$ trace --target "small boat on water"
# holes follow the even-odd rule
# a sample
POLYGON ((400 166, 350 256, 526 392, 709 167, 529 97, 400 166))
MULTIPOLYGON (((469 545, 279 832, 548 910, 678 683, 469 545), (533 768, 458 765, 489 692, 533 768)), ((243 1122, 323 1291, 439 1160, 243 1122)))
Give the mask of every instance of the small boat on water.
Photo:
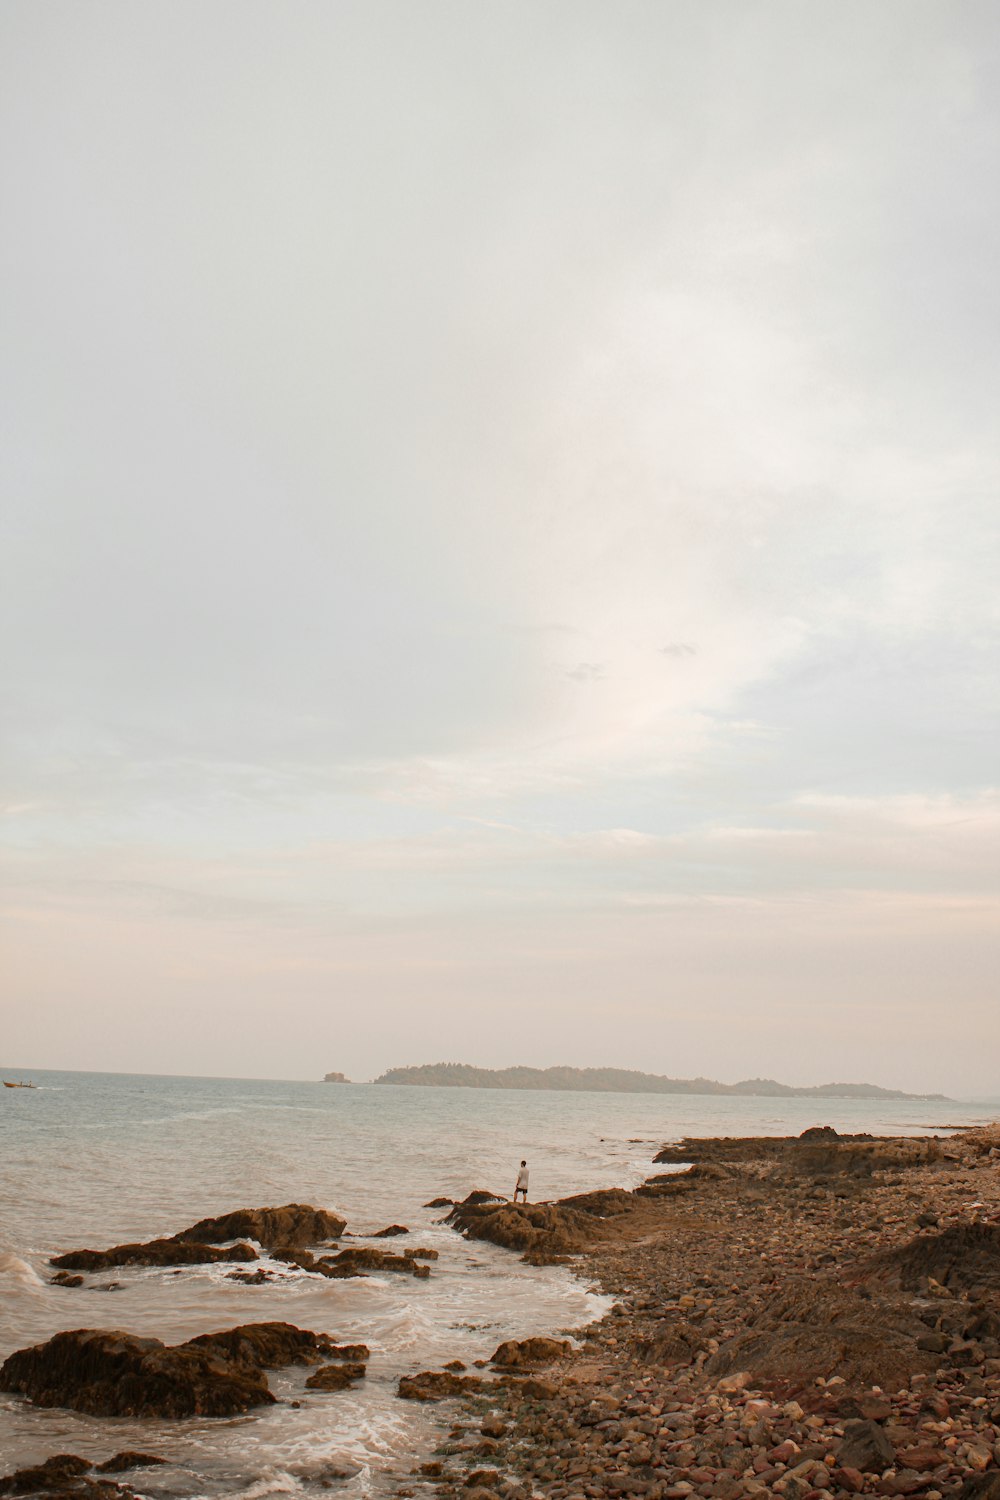
POLYGON ((38 1087, 31 1081, 25 1082, 11 1082, 3 1079, 4 1088, 23 1088, 34 1089, 38 1087))

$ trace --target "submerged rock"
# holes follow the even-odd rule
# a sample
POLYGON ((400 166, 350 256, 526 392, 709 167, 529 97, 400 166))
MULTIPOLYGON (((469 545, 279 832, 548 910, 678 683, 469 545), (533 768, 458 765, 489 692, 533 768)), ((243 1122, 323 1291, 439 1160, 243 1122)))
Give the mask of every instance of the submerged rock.
POLYGON ((20 1495, 61 1488, 91 1470, 92 1466, 90 1462, 72 1454, 60 1454, 47 1459, 43 1463, 25 1468, 0 1478, 0 1495, 20 1495))
POLYGON ((177 1234, 174 1239, 179 1242, 198 1242, 212 1244, 243 1238, 251 1239, 267 1248, 297 1248, 325 1243, 340 1238, 347 1221, 325 1210, 302 1204, 289 1204, 282 1207, 241 1209, 213 1218, 204 1219, 177 1234))
POLYGON ((372 1238, 384 1238, 395 1237, 408 1234, 410 1232, 407 1227, 397 1224, 392 1224, 373 1234, 372 1238))
MULTIPOLYGON (((85 1249, 68 1252, 50 1259, 51 1266, 67 1271, 97 1271, 128 1266, 175 1266, 207 1264, 222 1262, 250 1262, 258 1259, 256 1251, 248 1244, 242 1243, 223 1248, 204 1243, 182 1243, 170 1238, 141 1243, 124 1244, 104 1251, 85 1249)), ((64 1280, 63 1285, 77 1284, 64 1280)))
POLYGON ((352 1388, 356 1381, 366 1376, 366 1365, 357 1361, 348 1363, 324 1365, 306 1379, 306 1388, 310 1390, 333 1391, 352 1388))
POLYGON ((369 1247, 350 1247, 331 1257, 326 1257, 316 1262, 315 1269, 332 1278, 347 1278, 365 1274, 369 1271, 385 1271, 411 1275, 418 1278, 429 1277, 429 1267, 419 1264, 412 1254, 399 1255, 369 1247))
POLYGON ((163 1465, 168 1461, 161 1457, 131 1450, 124 1450, 117 1453, 111 1458, 95 1466, 95 1472, 102 1473, 117 1473, 137 1468, 163 1465))

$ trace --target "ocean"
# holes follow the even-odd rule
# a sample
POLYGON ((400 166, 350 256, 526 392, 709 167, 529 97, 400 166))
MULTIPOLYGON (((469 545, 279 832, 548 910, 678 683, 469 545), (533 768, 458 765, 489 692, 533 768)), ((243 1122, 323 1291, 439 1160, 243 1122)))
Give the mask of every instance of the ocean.
MULTIPOLYGON (((520 1092, 103 1074, 36 1072, 36 1091, 0 1089, 0 1358, 70 1327, 119 1328, 173 1342, 240 1323, 279 1319, 373 1349, 367 1378, 350 1392, 305 1393, 303 1368, 270 1374, 278 1406, 232 1420, 147 1421, 92 1418, 0 1395, 0 1473, 69 1451, 100 1462, 123 1448, 159 1453, 169 1464, 128 1478, 150 1497, 258 1497, 326 1492, 334 1470, 353 1476, 334 1485, 348 1495, 386 1495, 441 1441, 434 1411, 396 1398, 398 1375, 488 1357, 503 1339, 582 1327, 608 1307, 579 1270, 528 1267, 506 1250, 463 1241, 423 1204, 440 1195, 460 1199, 475 1187, 510 1195, 521 1157, 529 1160, 533 1200, 608 1186, 635 1186, 651 1173, 656 1148, 685 1135, 795 1134, 816 1123, 848 1131, 923 1133, 995 1117, 987 1104, 520 1092), (205 1216, 294 1200, 338 1211, 358 1241, 393 1222, 410 1227, 409 1242, 439 1250, 429 1281, 391 1274, 332 1282, 275 1265, 281 1279, 256 1287, 226 1280, 230 1266, 122 1270, 90 1277, 79 1290, 50 1286, 49 1256, 74 1247, 98 1248, 171 1234, 205 1216)), ((397 1252, 409 1241, 374 1242, 397 1252)))

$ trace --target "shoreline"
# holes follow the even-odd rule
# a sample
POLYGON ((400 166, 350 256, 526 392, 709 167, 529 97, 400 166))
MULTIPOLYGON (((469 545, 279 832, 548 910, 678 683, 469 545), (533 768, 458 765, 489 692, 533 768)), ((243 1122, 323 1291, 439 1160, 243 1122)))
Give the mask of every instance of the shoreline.
POLYGON ((656 1160, 666 1166, 692 1162, 690 1171, 650 1179, 640 1188, 532 1206, 534 1224, 508 1205, 478 1208, 462 1224, 467 1234, 510 1245, 534 1263, 565 1260, 595 1290, 617 1299, 608 1316, 575 1332, 579 1345, 551 1363, 535 1365, 529 1388, 489 1387, 451 1407, 455 1421, 434 1462, 421 1468, 397 1494, 418 1495, 431 1482, 440 1498, 585 1500, 637 1496, 652 1500, 827 1499, 862 1494, 1000 1500, 1000 1227, 1000 1125, 942 1137, 842 1137, 820 1128, 799 1138, 706 1138, 663 1149, 656 1160))

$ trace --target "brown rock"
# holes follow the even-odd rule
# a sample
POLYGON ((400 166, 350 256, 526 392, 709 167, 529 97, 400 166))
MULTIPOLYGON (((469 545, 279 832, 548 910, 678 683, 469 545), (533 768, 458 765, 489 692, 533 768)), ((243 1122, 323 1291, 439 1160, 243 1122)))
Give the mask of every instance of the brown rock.
POLYGON ((568 1341, 544 1337, 534 1337, 523 1340, 512 1340, 501 1343, 490 1360, 493 1365, 507 1369, 511 1369, 548 1364, 568 1353, 571 1347, 568 1341))
POLYGON ((318 1364, 337 1347, 327 1336, 300 1329, 289 1323, 275 1321, 239 1325, 226 1331, 198 1336, 181 1347, 200 1348, 215 1352, 231 1362, 261 1369, 281 1369, 293 1364, 318 1364))
POLYGON ((385 1271, 411 1275, 420 1278, 429 1277, 429 1267, 418 1264, 413 1256, 406 1254, 400 1255, 370 1247, 350 1247, 339 1252, 336 1256, 323 1258, 316 1263, 316 1269, 326 1276, 333 1278, 346 1278, 362 1275, 369 1271, 385 1271))
POLYGON ((481 1390, 487 1383, 478 1376, 462 1376, 445 1371, 427 1371, 414 1376, 399 1378, 398 1393, 400 1398, 425 1402, 439 1400, 481 1390))
POLYGON ((884 1429, 877 1422, 861 1419, 845 1422, 844 1427, 844 1437, 837 1450, 838 1465, 842 1468, 851 1468, 865 1472, 882 1473, 895 1462, 895 1451, 884 1429))
POLYGON ((338 1239, 345 1228, 346 1220, 325 1210, 302 1204, 289 1204, 284 1206, 237 1210, 215 1218, 204 1219, 177 1234, 174 1239, 179 1242, 198 1242, 212 1244, 243 1238, 251 1239, 268 1248, 299 1248, 338 1239))
POLYGON ((70 1252, 51 1258, 50 1265, 70 1271, 97 1271, 126 1266, 166 1266, 255 1261, 258 1257, 251 1246, 242 1243, 222 1249, 205 1243, 179 1243, 173 1239, 160 1239, 149 1242, 126 1244, 103 1251, 84 1249, 70 1252))
POLYGON ((408 1227, 397 1224, 392 1224, 374 1234, 372 1238, 384 1238, 395 1237, 408 1234, 409 1232, 408 1227))
POLYGON ((157 1456, 130 1450, 124 1450, 117 1453, 111 1458, 95 1466, 95 1472, 104 1473, 117 1473, 140 1467, 147 1467, 165 1464, 167 1460, 157 1456))
POLYGON ((53 1489, 64 1486, 93 1468, 90 1462, 71 1454, 55 1455, 41 1464, 17 1471, 0 1479, 0 1495, 18 1495, 53 1489))
POLYGON ((0 1368, 0 1389, 24 1396, 39 1407, 65 1407, 92 1415, 146 1417, 230 1416, 273 1401, 261 1368, 227 1362, 216 1351, 190 1345, 167 1347, 159 1341, 119 1332, 83 1329, 58 1334, 44 1344, 16 1351, 0 1368))
POLYGON ((324 1365, 306 1379, 306 1388, 311 1390, 334 1391, 351 1388, 355 1382, 366 1375, 366 1367, 362 1362, 324 1365))

